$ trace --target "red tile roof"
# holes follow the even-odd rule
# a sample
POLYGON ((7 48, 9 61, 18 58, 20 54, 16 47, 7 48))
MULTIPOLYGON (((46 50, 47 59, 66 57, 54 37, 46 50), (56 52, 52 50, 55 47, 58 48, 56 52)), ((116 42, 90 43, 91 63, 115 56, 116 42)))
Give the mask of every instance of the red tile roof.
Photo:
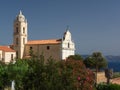
POLYGON ((0 50, 7 52, 14 52, 16 51, 10 48, 8 47, 10 46, 0 46, 0 50))
POLYGON ((61 39, 52 39, 50 40, 31 40, 26 43, 28 44, 60 44, 61 43, 61 39))

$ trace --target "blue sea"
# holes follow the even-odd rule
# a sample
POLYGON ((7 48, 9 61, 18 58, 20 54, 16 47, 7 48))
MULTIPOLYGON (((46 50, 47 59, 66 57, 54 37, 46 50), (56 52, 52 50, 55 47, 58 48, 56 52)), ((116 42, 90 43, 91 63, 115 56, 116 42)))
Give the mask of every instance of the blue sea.
POLYGON ((109 69, 113 69, 114 72, 120 72, 120 62, 108 62, 108 67, 109 69))

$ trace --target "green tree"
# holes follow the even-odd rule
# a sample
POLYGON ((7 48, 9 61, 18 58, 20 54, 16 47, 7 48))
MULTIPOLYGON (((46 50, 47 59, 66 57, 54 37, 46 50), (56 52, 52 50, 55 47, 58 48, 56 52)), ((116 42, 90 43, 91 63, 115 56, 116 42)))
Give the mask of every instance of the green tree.
POLYGON ((4 63, 2 62, 0 62, 0 90, 2 90, 6 87, 9 87, 11 83, 10 79, 9 78, 8 66, 4 63))
MULTIPOLYGON (((85 64, 84 66, 83 61, 79 60, 67 59, 66 61, 64 60, 58 61, 60 62, 55 62, 55 60, 51 58, 48 59, 47 63, 45 63, 43 54, 42 56, 41 54, 40 58, 39 58, 21 59, 17 60, 15 64, 11 63, 8 65, 6 66, 8 67, 3 69, 4 65, 2 66, 2 70, 0 66, 0 72, 6 71, 7 72, 6 77, 7 75, 7 82, 15 81, 15 89, 18 90, 76 90, 76 89, 80 90, 84 89, 85 90, 93 90, 94 80, 93 74, 90 70, 86 69, 85 64)), ((5 85, 1 85, 1 81, 0 83, 1 87, 5 87, 5 85)), ((4 80, 2 81, 6 81, 5 77, 4 80)), ((1 77, 1 72, 0 74, 0 79, 1 77)))
POLYGON ((107 61, 106 60, 102 54, 101 52, 93 52, 93 54, 85 59, 84 62, 84 64, 87 66, 85 67, 94 68, 96 73, 95 76, 96 80, 95 78, 97 84, 97 74, 99 70, 100 72, 100 69, 104 69, 107 65, 107 61))
POLYGON ((47 90, 45 89, 46 87, 45 81, 46 75, 45 71, 44 56, 42 55, 41 54, 40 59, 36 58, 32 58, 26 61, 28 61, 28 68, 29 68, 26 74, 25 73, 25 77, 23 77, 23 85, 24 89, 22 90, 47 90))
POLYGON ((15 83, 15 89, 18 90, 23 90, 23 89, 22 85, 23 87, 22 79, 23 81, 23 77, 25 77, 25 75, 28 69, 28 65, 26 60, 22 59, 18 59, 20 60, 16 60, 15 64, 11 63, 8 65, 9 77, 9 78, 12 82, 14 79, 15 83))
POLYGON ((93 72, 92 72, 86 68, 82 61, 80 60, 67 59, 66 61, 60 61, 59 64, 59 71, 61 79, 63 89, 61 90, 93 90, 94 86, 94 76, 93 72))
POLYGON ((100 71, 100 69, 105 68, 107 66, 107 62, 105 58, 104 57, 101 52, 93 52, 93 54, 85 59, 84 62, 84 64, 87 66, 85 67, 94 68, 96 69, 96 72, 100 71))
POLYGON ((71 55, 66 59, 78 60, 83 60, 82 56, 78 54, 74 54, 76 55, 71 55))

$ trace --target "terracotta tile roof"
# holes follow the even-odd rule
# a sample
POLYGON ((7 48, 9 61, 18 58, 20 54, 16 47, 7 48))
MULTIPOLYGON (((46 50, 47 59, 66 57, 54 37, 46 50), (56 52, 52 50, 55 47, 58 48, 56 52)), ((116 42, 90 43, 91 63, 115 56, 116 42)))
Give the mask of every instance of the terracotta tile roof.
POLYGON ((0 46, 0 50, 7 52, 14 52, 16 51, 10 48, 8 47, 10 46, 0 46))
POLYGON ((52 39, 50 40, 31 40, 26 43, 28 44, 57 44, 61 43, 61 39, 52 39))

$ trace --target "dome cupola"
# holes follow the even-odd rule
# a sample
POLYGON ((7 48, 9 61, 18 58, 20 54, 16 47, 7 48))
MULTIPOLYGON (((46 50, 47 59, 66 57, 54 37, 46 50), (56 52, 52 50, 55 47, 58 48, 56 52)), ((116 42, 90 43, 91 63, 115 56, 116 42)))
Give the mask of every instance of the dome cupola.
POLYGON ((26 21, 25 18, 26 17, 22 14, 21 10, 19 14, 16 18, 16 20, 22 22, 26 21))

